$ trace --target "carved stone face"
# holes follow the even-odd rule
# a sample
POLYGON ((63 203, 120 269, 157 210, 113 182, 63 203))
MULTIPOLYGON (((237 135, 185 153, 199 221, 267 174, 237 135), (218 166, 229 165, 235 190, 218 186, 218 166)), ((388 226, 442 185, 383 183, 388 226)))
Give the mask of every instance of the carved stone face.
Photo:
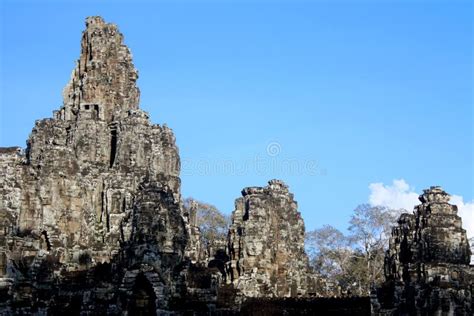
POLYGON ((11 230, 14 224, 14 220, 11 215, 4 210, 0 210, 0 236, 5 236, 11 233, 11 230))
POLYGON ((98 29, 96 29, 92 32, 91 33, 92 37, 102 37, 103 33, 102 30, 98 29))

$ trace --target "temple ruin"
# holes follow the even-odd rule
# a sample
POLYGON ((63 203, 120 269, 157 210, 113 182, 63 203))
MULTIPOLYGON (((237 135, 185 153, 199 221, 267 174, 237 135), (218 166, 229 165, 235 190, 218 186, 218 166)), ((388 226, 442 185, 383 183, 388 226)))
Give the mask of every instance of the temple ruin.
POLYGON ((117 26, 95 16, 86 19, 86 29, 82 34, 80 58, 63 93, 63 105, 49 118, 36 121, 25 150, 18 147, 0 148, 0 315, 230 315, 249 314, 258 309, 270 315, 323 313, 329 315, 371 314, 388 315, 473 315, 473 267, 469 265, 470 248, 455 206, 448 204, 449 196, 437 186, 425 191, 413 215, 403 215, 393 233, 386 261, 386 283, 369 298, 320 298, 318 291, 320 280, 310 269, 304 246, 305 228, 294 197, 285 182, 271 179, 266 187, 247 187, 236 201, 227 241, 212 253, 203 252, 195 208, 184 209, 181 194, 180 157, 171 128, 150 123, 148 114, 139 108, 138 73, 133 64, 131 54, 117 26))
POLYGON ((393 228, 390 246, 385 259, 385 274, 386 280, 382 287, 374 291, 372 303, 373 313, 379 315, 472 315, 474 311, 473 297, 474 293, 474 266, 469 265, 471 253, 466 233, 462 226, 461 218, 457 214, 457 207, 448 203, 450 196, 441 187, 432 187, 424 192, 418 199, 423 203, 416 206, 413 214, 402 214, 398 221, 398 226, 393 228))

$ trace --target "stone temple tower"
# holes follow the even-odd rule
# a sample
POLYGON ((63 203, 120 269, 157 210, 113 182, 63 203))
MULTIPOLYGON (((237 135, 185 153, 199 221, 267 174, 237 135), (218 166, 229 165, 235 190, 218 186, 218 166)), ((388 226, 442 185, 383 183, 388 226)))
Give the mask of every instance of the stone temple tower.
POLYGON ((123 44, 123 37, 115 24, 106 24, 101 17, 96 16, 87 18, 86 23, 87 28, 82 37, 81 46, 81 54, 76 66, 72 73, 70 81, 63 91, 64 105, 58 113, 56 117, 67 120, 73 120, 80 115, 90 117, 95 116, 107 122, 111 122, 127 116, 128 110, 137 110, 139 106, 139 90, 136 84, 138 73, 133 65, 131 53, 127 46, 123 44))
POLYGON ((14 149, 0 149, 0 183, 1 187, 0 228, 0 312, 13 313, 10 306, 16 306, 26 313, 65 313, 76 302, 83 302, 76 309, 85 313, 110 314, 128 310, 144 299, 152 310, 169 309, 169 302, 177 283, 176 267, 183 263, 188 235, 180 205, 180 158, 173 133, 168 127, 151 124, 147 113, 139 109, 139 90, 135 84, 138 77, 131 55, 116 25, 107 23, 100 17, 88 17, 81 41, 81 52, 70 81, 65 88, 63 105, 51 118, 38 120, 30 135, 25 153, 14 149), (78 281, 82 285, 61 291, 61 284, 78 281), (42 299, 54 298, 53 303, 46 308, 42 299), (98 272, 101 282, 90 275, 98 272))
POLYGON ((449 204, 450 196, 440 187, 435 186, 423 191, 419 198, 422 204, 416 206, 413 214, 402 214, 398 221, 398 226, 393 229, 390 241, 390 246, 385 259, 385 270, 386 282, 379 290, 373 301, 373 309, 376 314, 386 315, 387 312, 395 312, 395 315, 471 315, 474 310, 473 299, 474 269, 470 264, 470 250, 466 232, 462 227, 462 220, 457 214, 457 206, 449 204))

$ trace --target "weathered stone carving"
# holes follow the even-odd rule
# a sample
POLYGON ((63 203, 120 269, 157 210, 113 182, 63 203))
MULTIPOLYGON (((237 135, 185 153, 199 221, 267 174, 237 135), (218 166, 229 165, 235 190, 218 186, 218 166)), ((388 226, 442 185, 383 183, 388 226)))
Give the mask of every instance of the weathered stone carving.
POLYGON ((202 250, 201 243, 201 234, 200 229, 197 222, 197 202, 192 201, 188 211, 186 208, 183 208, 184 216, 187 224, 186 226, 188 230, 189 239, 186 248, 186 255, 194 264, 199 262, 202 260, 201 255, 202 250))
POLYGON ((110 122, 118 120, 129 116, 129 111, 139 109, 139 90, 136 85, 138 74, 132 63, 132 57, 128 47, 123 44, 123 36, 118 30, 116 25, 105 23, 101 17, 96 16, 85 19, 87 28, 82 37, 81 48, 81 55, 72 73, 70 82, 63 91, 64 105, 55 116, 65 120, 74 120, 79 116, 86 118, 95 118, 110 122))
POLYGON ((229 268, 230 282, 247 297, 292 297, 306 295, 313 291, 314 278, 309 269, 308 258, 304 249, 304 241, 305 231, 303 219, 297 209, 297 204, 285 183, 278 180, 271 180, 267 187, 253 187, 245 188, 242 192, 243 197, 237 199, 235 203, 236 208, 232 215, 232 223, 229 233, 229 250, 230 256, 229 268))
POLYGON ((99 17, 89 17, 82 37, 80 58, 64 91, 63 105, 51 118, 37 121, 28 140, 25 153, 18 147, 0 148, 0 314, 38 314, 63 315, 68 313, 94 315, 114 314, 145 315, 194 312, 206 314, 217 309, 222 313, 236 313, 241 296, 295 296, 309 294, 311 280, 304 248, 304 225, 292 196, 283 182, 272 180, 267 188, 249 188, 244 190, 244 198, 239 200, 230 237, 232 257, 232 264, 221 243, 203 252, 195 209, 183 207, 180 191, 180 160, 173 133, 168 127, 150 124, 147 113, 139 109, 139 91, 136 85, 137 73, 132 63, 130 51, 123 43, 123 37, 115 25, 106 23, 99 17), (233 269, 228 276, 228 266, 233 269))
POLYGON ((373 297, 373 310, 375 314, 414 315, 471 315, 474 311, 473 299, 474 267, 469 265, 471 253, 465 231, 462 227, 461 219, 457 214, 457 206, 448 204, 449 195, 439 187, 432 187, 419 196, 419 200, 423 203, 415 207, 414 214, 402 214, 398 222, 398 226, 393 229, 389 250, 386 255, 385 269, 386 281, 373 297))
MULTIPOLYGON (((14 311, 39 312, 45 308, 40 297, 44 292, 51 296, 58 308, 70 306, 80 296, 96 305, 94 312, 112 313, 126 310, 134 304, 133 299, 141 290, 155 309, 167 309, 179 282, 175 269, 184 262, 184 253, 188 236, 180 206, 180 160, 172 131, 168 127, 150 124, 147 114, 138 108, 139 91, 136 86, 137 72, 132 64, 130 51, 123 43, 123 37, 115 25, 105 23, 101 17, 91 17, 86 20, 87 29, 83 33, 80 58, 69 82, 64 91, 64 103, 60 110, 54 113, 54 118, 37 121, 28 141, 25 154, 15 148, 0 150, 0 287, 3 294, 1 302, 8 314, 13 306, 20 306, 14 311), (70 290, 67 298, 55 296, 64 282, 77 282, 75 276, 92 274, 102 270, 103 282, 94 283, 94 277, 70 290), (104 305, 96 304, 101 295, 104 305)), ((81 310, 86 311, 93 308, 82 302, 81 310)), ((54 304, 47 308, 54 313, 54 304)))
MULTIPOLYGON (((136 85, 138 76, 122 36, 115 25, 106 23, 99 17, 89 17, 82 37, 80 58, 64 91, 63 105, 51 118, 37 121, 24 151, 17 147, 0 148, 0 315, 23 314, 143 315, 200 313, 205 314, 216 311, 224 315, 237 313, 245 297, 263 298, 300 297, 287 311, 323 306, 334 312, 334 300, 313 301, 318 281, 309 269, 304 247, 304 224, 292 195, 282 181, 272 179, 267 187, 247 187, 237 201, 227 246, 228 252, 202 249, 195 210, 183 208, 180 191, 180 160, 173 133, 168 127, 151 124, 147 113, 139 109, 139 91, 136 85)), ((379 314, 448 314, 471 315, 474 308, 472 304, 474 269, 469 263, 471 252, 455 206, 448 204, 449 196, 440 187, 432 187, 422 195, 413 215, 403 214, 394 230, 386 260, 386 283, 372 298, 372 311, 379 314)), ((279 309, 288 301, 267 299, 267 310, 279 309)), ((364 299, 347 302, 340 311, 349 314, 364 299)), ((251 308, 259 301, 251 300, 246 308, 251 308)), ((219 250, 223 244, 211 246, 219 250)))

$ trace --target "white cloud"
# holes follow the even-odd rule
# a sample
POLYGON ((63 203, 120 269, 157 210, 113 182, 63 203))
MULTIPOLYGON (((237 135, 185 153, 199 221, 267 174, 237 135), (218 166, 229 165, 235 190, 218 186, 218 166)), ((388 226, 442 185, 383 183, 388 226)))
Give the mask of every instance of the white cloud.
MULTIPOLYGON (((403 179, 393 180, 392 184, 386 185, 382 183, 373 183, 369 185, 370 192, 369 201, 370 205, 376 205, 385 206, 394 209, 404 209, 411 213, 415 205, 420 204, 418 198, 419 194, 415 192, 413 187, 412 187, 403 179)), ((458 206, 458 214, 462 219, 463 227, 467 232, 469 238, 474 237, 474 200, 470 202, 464 202, 463 197, 458 195, 452 195, 451 198, 450 203, 458 206)))
POLYGON ((392 185, 385 185, 382 183, 373 183, 368 186, 371 192, 369 198, 369 203, 372 205, 377 205, 389 207, 389 208, 398 210, 399 209, 404 209, 411 213, 415 205, 419 204, 418 196, 419 194, 415 193, 413 188, 408 185, 404 179, 400 179, 396 180, 393 180, 392 185))
POLYGON ((458 214, 462 219, 463 228, 466 229, 469 238, 474 237, 474 200, 470 202, 464 202, 463 197, 456 195, 452 195, 449 203, 457 205, 458 209, 458 214))

